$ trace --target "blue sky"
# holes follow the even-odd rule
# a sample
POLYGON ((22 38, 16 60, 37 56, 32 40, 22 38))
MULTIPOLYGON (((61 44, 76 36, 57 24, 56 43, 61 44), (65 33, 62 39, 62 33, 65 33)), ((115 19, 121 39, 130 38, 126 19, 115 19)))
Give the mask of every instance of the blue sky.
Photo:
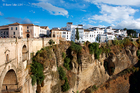
POLYGON ((107 26, 112 26, 113 28, 117 28, 121 29, 125 28, 134 29, 140 29, 140 0, 23 0, 0 0, 0 25, 5 25, 16 22, 23 23, 32 23, 36 25, 45 26, 49 26, 49 28, 56 27, 65 27, 67 22, 74 22, 72 23, 76 25, 79 24, 83 24, 85 28, 96 26, 102 27, 107 26))

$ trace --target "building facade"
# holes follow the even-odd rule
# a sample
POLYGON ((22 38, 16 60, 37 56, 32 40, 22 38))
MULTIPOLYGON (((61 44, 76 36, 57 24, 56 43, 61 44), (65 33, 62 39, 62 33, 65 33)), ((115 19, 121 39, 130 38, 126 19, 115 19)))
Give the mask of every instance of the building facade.
POLYGON ((35 38, 42 37, 46 35, 47 35, 47 30, 48 30, 50 29, 46 26, 47 27, 41 27, 37 25, 31 24, 27 24, 13 23, 14 24, 10 24, 6 26, 0 26, 0 31, 2 34, 1 33, 0 37, 5 38, 17 38, 15 37, 22 38, 28 38, 26 37, 31 38, 35 38))

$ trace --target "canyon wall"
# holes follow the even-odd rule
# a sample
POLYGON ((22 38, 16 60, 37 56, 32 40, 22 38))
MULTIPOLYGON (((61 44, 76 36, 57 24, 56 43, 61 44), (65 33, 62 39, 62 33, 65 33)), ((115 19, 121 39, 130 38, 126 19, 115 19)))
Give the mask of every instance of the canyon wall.
MULTIPOLYGON (((40 93, 63 93, 62 90, 62 85, 64 84, 65 80, 60 80, 59 78, 58 67, 63 67, 63 68, 66 72, 66 77, 67 77, 70 88, 68 91, 64 92, 65 93, 70 93, 74 92, 75 93, 79 91, 79 93, 89 93, 85 91, 88 88, 94 85, 99 86, 104 83, 115 75, 116 75, 122 71, 134 65, 138 62, 138 58, 136 54, 136 53, 138 49, 137 47, 133 45, 129 45, 123 48, 119 49, 118 50, 116 46, 114 46, 114 51, 112 48, 110 54, 104 53, 101 54, 99 59, 95 59, 94 55, 91 55, 89 52, 88 46, 86 45, 80 45, 82 46, 82 50, 78 55, 76 52, 72 51, 70 51, 69 47, 71 46, 71 42, 61 42, 59 43, 61 44, 50 47, 45 53, 47 53, 46 56, 45 60, 43 61, 44 69, 44 73, 45 77, 44 81, 39 90, 40 93), (68 70, 63 66, 64 62, 64 58, 62 56, 63 52, 64 53, 71 59, 70 65, 72 70, 68 70), (105 62, 107 62, 107 65, 106 65, 108 69, 105 69, 105 62), (78 59, 80 59, 80 63, 77 62, 78 59)), ((109 93, 111 92, 107 92, 105 93, 109 93)), ((129 88, 129 86, 126 87, 129 88)))

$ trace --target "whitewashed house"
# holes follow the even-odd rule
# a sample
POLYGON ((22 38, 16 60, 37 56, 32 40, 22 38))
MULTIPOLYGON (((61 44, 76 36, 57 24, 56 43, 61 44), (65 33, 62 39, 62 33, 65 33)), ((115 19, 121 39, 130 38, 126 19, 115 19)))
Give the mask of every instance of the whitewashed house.
POLYGON ((76 35, 76 31, 78 28, 79 36, 79 42, 84 42, 88 41, 92 43, 93 42, 107 42, 109 40, 113 40, 117 37, 115 36, 121 35, 126 37, 127 36, 127 32, 123 30, 120 30, 112 29, 112 27, 110 26, 106 28, 103 28, 95 27, 87 29, 83 29, 83 25, 73 25, 73 23, 72 22, 68 22, 66 26, 67 27, 63 27, 60 29, 61 28, 53 29, 52 30, 52 35, 50 36, 54 37, 65 38, 65 40, 70 41, 75 41, 73 42, 77 41, 75 35, 76 35))

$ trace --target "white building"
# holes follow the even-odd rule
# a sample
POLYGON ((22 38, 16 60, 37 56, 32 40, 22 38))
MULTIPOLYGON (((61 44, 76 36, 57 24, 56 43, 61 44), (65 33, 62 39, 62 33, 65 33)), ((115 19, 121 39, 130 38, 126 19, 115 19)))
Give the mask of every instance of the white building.
POLYGON ((70 38, 68 39, 69 41, 74 41, 75 42, 76 40, 75 41, 76 37, 75 36, 76 35, 76 30, 78 29, 78 32, 79 32, 79 40, 77 41, 81 42, 84 41, 84 29, 83 29, 83 25, 80 24, 80 25, 73 25, 73 23, 72 22, 69 22, 67 23, 66 30, 69 32, 68 35, 70 38), (71 31, 69 32, 69 31, 71 31), (70 32, 72 32, 70 33, 70 32))
POLYGON ((84 30, 83 27, 83 25, 73 25, 73 23, 72 22, 68 22, 66 27, 62 27, 61 29, 59 28, 53 28, 52 31, 52 35, 51 35, 52 37, 61 38, 65 38, 65 40, 70 41, 75 41, 73 42, 77 41, 75 35, 76 35, 76 30, 78 30, 79 34, 79 39, 78 41, 80 42, 84 42, 88 41, 92 43, 93 42, 107 42, 109 40, 113 40, 118 37, 114 37, 120 35, 127 37, 125 36, 127 36, 127 32, 123 30, 118 30, 118 33, 116 29, 112 29, 112 27, 110 26, 106 28, 103 28, 95 27, 84 30), (63 34, 64 33, 66 34, 63 34))

